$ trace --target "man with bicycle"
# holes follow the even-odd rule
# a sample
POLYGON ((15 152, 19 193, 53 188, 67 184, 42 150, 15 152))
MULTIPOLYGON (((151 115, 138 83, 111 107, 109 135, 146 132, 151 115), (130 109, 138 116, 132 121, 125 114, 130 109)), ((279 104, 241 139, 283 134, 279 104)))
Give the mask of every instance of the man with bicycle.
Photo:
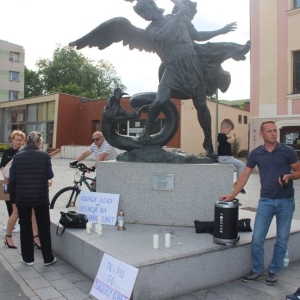
POLYGON ((77 159, 70 163, 70 167, 73 167, 77 165, 77 163, 83 160, 93 153, 95 157, 96 161, 91 169, 95 171, 98 162, 102 161, 106 161, 113 160, 116 158, 119 153, 117 149, 111 146, 104 138, 102 132, 98 131, 97 131, 93 133, 92 138, 92 143, 89 148, 80 155, 77 159))

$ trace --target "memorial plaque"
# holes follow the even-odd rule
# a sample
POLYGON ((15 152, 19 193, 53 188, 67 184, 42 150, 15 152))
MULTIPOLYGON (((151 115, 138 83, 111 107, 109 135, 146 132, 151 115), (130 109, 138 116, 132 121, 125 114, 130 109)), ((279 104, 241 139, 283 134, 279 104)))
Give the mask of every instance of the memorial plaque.
POLYGON ((151 186, 152 190, 166 190, 164 191, 170 190, 174 190, 174 174, 152 174, 151 186))

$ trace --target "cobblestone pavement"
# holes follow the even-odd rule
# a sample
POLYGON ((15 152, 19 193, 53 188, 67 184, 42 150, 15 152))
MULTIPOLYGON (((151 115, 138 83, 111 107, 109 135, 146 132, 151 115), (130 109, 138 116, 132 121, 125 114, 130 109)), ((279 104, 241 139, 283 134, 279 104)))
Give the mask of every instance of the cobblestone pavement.
MULTIPOLYGON (((27 266, 21 263, 19 233, 15 233, 14 240, 19 249, 9 249, 4 246, 0 246, 0 300, 17 299, 29 299, 33 300, 42 299, 54 299, 58 300, 63 299, 77 300, 86 299, 94 299, 89 293, 92 286, 92 281, 73 268, 58 257, 57 263, 51 266, 45 267, 39 250, 35 250, 35 264, 32 266, 27 266)), ((264 280, 252 283, 243 283, 239 280, 216 286, 174 299, 173 300, 198 300, 202 299, 221 300, 225 299, 230 300, 234 300, 253 299, 258 300, 262 299, 266 300, 271 299, 285 299, 285 295, 294 292, 300 284, 300 262, 289 265, 289 268, 282 270, 278 277, 278 285, 271 287, 266 285, 264 280)), ((50 200, 59 189, 67 186, 71 186, 75 176, 77 179, 74 169, 67 167, 70 160, 64 159, 53 159, 52 162, 55 175, 53 181, 53 185, 50 189, 50 200)), ((244 195, 240 194, 239 199, 244 207, 249 207, 256 208, 259 195, 259 175, 254 171, 245 187, 247 193, 244 195)), ((0 201, 0 236, 4 241, 5 233, 2 228, 7 223, 7 213, 4 201, 0 201)), ((300 195, 300 180, 295 182, 296 202, 296 210, 293 218, 300 220, 300 207, 299 203, 300 195)), ((86 161, 87 166, 91 166, 92 162, 86 161)), ((146 294, 144 298, 139 300, 148 300, 146 294)))

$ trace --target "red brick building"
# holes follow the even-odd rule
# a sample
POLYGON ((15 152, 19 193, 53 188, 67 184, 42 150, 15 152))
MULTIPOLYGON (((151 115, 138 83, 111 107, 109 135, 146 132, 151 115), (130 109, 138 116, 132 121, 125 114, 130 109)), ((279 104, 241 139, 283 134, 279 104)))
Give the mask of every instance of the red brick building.
MULTIPOLYGON (((10 142, 9 137, 11 132, 15 129, 19 129, 28 132, 35 130, 41 131, 45 139, 44 143, 48 144, 52 148, 59 148, 63 145, 90 145, 92 133, 97 130, 102 131, 102 111, 106 104, 106 99, 92 100, 61 93, 50 95, 6 102, 0 104, 1 111, 0 115, 1 123, 3 123, 2 129, 0 133, 0 142, 10 142)), ((117 129, 120 134, 129 135, 137 135, 143 128, 147 115, 143 114, 140 119, 120 124, 117 129)), ((167 147, 180 148, 180 125, 174 138, 168 143, 167 147)), ((154 127, 154 131, 159 132, 164 123, 164 115, 161 113, 154 127)), ((129 104, 130 97, 124 97, 121 101, 122 108, 128 111, 132 111, 129 104)), ((176 106, 181 116, 181 106, 179 100, 173 100, 176 106)))

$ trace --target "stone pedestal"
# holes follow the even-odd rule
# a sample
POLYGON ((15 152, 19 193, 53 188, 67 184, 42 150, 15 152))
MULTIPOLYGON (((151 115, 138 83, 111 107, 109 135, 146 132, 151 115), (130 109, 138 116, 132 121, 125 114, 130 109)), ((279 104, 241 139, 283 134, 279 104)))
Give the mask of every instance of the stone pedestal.
MULTIPOLYGON (((67 229, 62 236, 56 236, 56 229, 60 216, 60 210, 52 209, 51 214, 51 220, 52 246, 54 253, 92 280, 96 277, 104 252, 115 258, 139 269, 131 300, 153 300, 172 299, 213 286, 236 280, 248 273, 252 266, 251 257, 251 246, 252 232, 239 232, 240 240, 235 246, 229 247, 219 244, 214 244, 212 235, 207 233, 196 234, 194 229, 190 227, 158 226, 133 224, 126 224, 126 231, 118 231, 115 226, 103 225, 103 235, 99 236, 94 231, 88 235, 84 229, 67 229), (171 248, 164 248, 164 236, 166 232, 171 233, 171 248), (159 249, 153 249, 153 233, 159 233, 159 249)), ((298 262, 300 258, 299 246, 300 232, 300 220, 293 220, 291 228, 291 235, 289 241, 291 262, 298 262)), ((273 218, 265 243, 265 264, 264 269, 266 270, 271 259, 276 238, 276 220, 273 218)), ((240 219, 250 218, 252 229, 256 213, 240 209, 240 219)), ((181 299, 191 299, 186 296, 181 299)))
POLYGON ((194 220, 205 221, 213 221, 214 217, 214 204, 222 194, 230 194, 232 190, 233 176, 233 169, 232 165, 219 164, 173 164, 151 163, 126 163, 113 161, 111 162, 99 162, 97 168, 97 192, 120 194, 119 209, 124 210, 126 223, 173 226, 194 226, 194 220), (158 181, 161 175, 162 181, 158 181))

